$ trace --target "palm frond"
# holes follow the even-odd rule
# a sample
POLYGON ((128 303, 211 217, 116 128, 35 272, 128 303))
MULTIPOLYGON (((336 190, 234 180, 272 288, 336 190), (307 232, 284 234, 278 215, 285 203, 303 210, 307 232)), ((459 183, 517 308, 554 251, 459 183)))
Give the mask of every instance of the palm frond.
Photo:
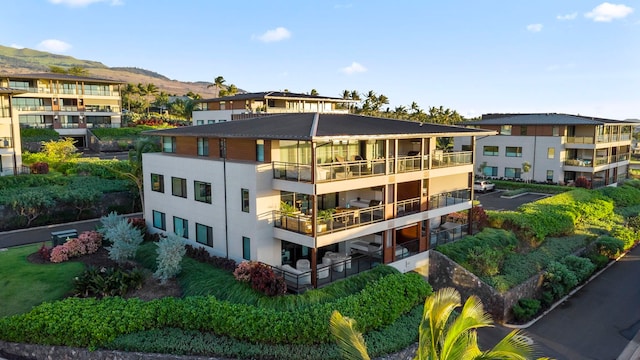
POLYGON ((370 360, 362 334, 355 329, 355 320, 342 316, 338 311, 334 311, 331 316, 330 323, 330 329, 333 336, 335 337, 344 359, 351 360, 370 360))

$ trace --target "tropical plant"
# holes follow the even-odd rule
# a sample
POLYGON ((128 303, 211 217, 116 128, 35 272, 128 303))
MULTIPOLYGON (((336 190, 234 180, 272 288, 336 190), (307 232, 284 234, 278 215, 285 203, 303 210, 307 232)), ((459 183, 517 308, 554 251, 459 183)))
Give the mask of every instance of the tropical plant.
MULTIPOLYGON (((461 306, 461 298, 457 290, 450 288, 442 288, 425 300, 423 315, 419 328, 419 341, 417 353, 415 359, 420 360, 496 359, 504 360, 509 359, 520 360, 529 359, 533 354, 533 346, 528 339, 518 330, 512 331, 490 350, 483 351, 478 347, 477 329, 493 326, 489 314, 485 312, 482 304, 478 297, 472 296, 467 299, 460 313, 456 316, 455 310, 461 306)), ((334 311, 330 320, 330 330, 337 342, 345 359, 369 359, 364 341, 361 335, 355 328, 355 321, 334 311)))
MULTIPOLYGON (((531 169, 532 166, 531 165, 529 162, 526 161, 522 163, 522 172, 526 174, 528 174, 531 169)), ((529 178, 528 175, 526 175, 525 180, 525 182, 529 182, 529 178)))
POLYGON ((217 76, 214 80, 213 84, 208 85, 207 88, 214 87, 216 88, 217 92, 216 97, 219 97, 220 95, 220 89, 221 91, 223 84, 227 81, 222 77, 224 76, 217 76))
POLYGON ((157 243, 157 269, 153 275, 160 280, 163 285, 168 280, 176 276, 181 270, 181 265, 182 259, 186 252, 184 241, 177 235, 169 232, 166 237, 160 239, 157 243))
POLYGON ((118 262, 123 262, 134 257, 140 244, 143 242, 143 237, 142 232, 138 229, 134 228, 132 224, 125 219, 121 219, 115 226, 107 230, 104 237, 112 243, 111 247, 107 247, 109 254, 109 258, 118 262))

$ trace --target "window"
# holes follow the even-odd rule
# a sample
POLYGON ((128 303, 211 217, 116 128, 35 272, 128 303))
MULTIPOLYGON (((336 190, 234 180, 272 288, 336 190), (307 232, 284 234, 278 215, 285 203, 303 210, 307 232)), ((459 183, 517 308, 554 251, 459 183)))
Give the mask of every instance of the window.
POLYGON ((522 157, 522 147, 506 147, 506 157, 522 157))
POLYGON ((552 135, 555 136, 559 136, 559 127, 557 126, 553 126, 552 129, 552 135))
POLYGON ((246 237, 243 236, 242 240, 243 240, 242 244, 243 250, 242 248, 243 254, 243 259, 248 260, 252 259, 251 258, 250 251, 250 238, 246 237))
POLYGON ((549 147, 547 153, 547 158, 550 159, 554 159, 555 155, 555 148, 553 147, 549 147))
POLYGON ((187 180, 182 178, 172 177, 172 195, 177 196, 185 198, 187 197, 186 181, 187 180))
POLYGON ((215 122, 215 120, 207 120, 207 124, 214 124, 215 122))
POLYGON ((153 174, 152 172, 151 177, 151 187, 152 191, 154 191, 164 193, 164 176, 159 174, 153 174))
POLYGON ((189 238, 188 231, 188 220, 173 216, 174 229, 174 233, 179 236, 181 236, 188 239, 189 238))
POLYGON ((158 229, 165 230, 166 230, 166 227, 165 214, 161 212, 154 210, 152 211, 153 215, 153 226, 158 229))
POLYGON ((511 135, 512 126, 510 125, 503 125, 501 126, 500 135, 511 135))
POLYGON ((547 170, 546 175, 546 180, 549 182, 553 182, 554 178, 554 171, 552 170, 547 170))
POLYGON ((256 160, 260 162, 264 162, 264 140, 256 140, 256 160))
POLYGON ((520 126, 520 135, 522 136, 526 136, 527 134, 527 126, 520 126))
POLYGON ((208 156, 209 154, 208 138, 199 138, 201 137, 197 138, 197 155, 200 156, 208 156))
POLYGON ((461 151, 471 151, 473 150, 471 146, 472 145, 461 145, 461 151))
POLYGON ((505 177, 507 178, 511 178, 520 179, 521 177, 521 169, 519 168, 505 168, 505 177))
POLYGON ((484 176, 497 177, 498 175, 498 167, 494 167, 486 166, 483 170, 483 174, 484 176))
POLYGON ((212 227, 197 223, 196 224, 196 242, 212 247, 213 247, 213 236, 212 227))
POLYGON ((176 139, 175 137, 171 137, 163 136, 162 139, 162 151, 168 153, 175 153, 176 149, 176 139))
POLYGON ((484 146, 483 149, 483 155, 488 156, 498 156, 499 154, 499 147, 497 146, 484 146))
POLYGON ((249 203, 249 190, 247 189, 241 189, 242 207, 242 211, 245 212, 249 213, 250 212, 249 203))
POLYGON ((204 124, 204 120, 196 120, 196 125, 202 125, 204 124))
POLYGON ((198 181, 194 181, 194 187, 195 199, 196 201, 203 202, 211 204, 211 184, 209 183, 198 181))

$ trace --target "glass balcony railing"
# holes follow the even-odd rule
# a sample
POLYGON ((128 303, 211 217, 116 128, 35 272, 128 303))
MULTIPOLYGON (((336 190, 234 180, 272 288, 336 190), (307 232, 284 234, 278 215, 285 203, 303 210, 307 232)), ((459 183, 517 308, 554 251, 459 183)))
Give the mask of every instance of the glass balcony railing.
POLYGON ((0 148, 11 148, 13 143, 13 139, 10 137, 0 137, 0 148))
POLYGON ((440 152, 432 154, 432 168, 438 168, 455 166, 472 164, 472 151, 464 151, 462 152, 440 153, 440 152))
MULTIPOLYGON (((318 183, 368 177, 389 174, 393 174, 397 164, 397 173, 405 173, 429 169, 429 163, 431 158, 431 168, 441 168, 472 164, 472 151, 445 153, 440 152, 430 156, 406 156, 395 159, 380 159, 347 161, 318 164, 315 168, 316 174, 314 182, 318 183)), ((311 173, 313 169, 311 165, 305 164, 281 162, 276 161, 272 163, 273 169, 273 175, 275 179, 305 182, 311 182, 311 173)))
POLYGON ((565 142, 569 144, 594 144, 594 137, 582 136, 568 136, 565 138, 565 142))
POLYGON ((440 208, 466 202, 471 201, 471 189, 463 189, 461 190, 457 190, 433 195, 429 197, 429 210, 440 208))
POLYGON ((420 197, 399 201, 396 204, 396 208, 398 218, 399 217, 408 215, 420 212, 420 197))

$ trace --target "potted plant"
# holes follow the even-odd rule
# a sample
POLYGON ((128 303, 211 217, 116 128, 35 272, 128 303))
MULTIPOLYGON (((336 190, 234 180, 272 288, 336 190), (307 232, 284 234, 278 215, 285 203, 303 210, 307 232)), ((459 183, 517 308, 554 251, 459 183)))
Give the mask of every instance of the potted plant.
POLYGON ((322 221, 322 223, 328 227, 328 229, 333 229, 333 213, 334 215, 336 209, 332 208, 331 209, 327 209, 321 210, 318 211, 318 219, 322 221))
POLYGON ((281 201, 280 204, 280 212, 284 215, 292 215, 296 213, 298 211, 294 205, 284 201, 281 201))

